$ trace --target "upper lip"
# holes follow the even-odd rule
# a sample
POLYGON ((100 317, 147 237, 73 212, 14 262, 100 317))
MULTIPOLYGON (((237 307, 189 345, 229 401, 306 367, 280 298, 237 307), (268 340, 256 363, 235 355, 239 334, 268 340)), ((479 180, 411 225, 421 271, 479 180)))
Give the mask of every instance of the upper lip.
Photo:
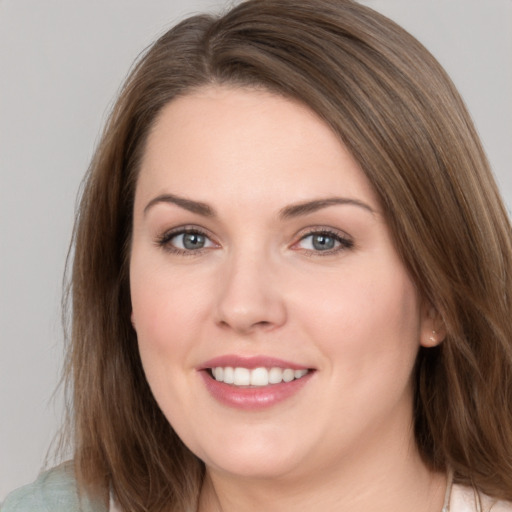
POLYGON ((260 355, 258 356, 222 355, 211 359, 201 364, 198 370, 204 370, 219 367, 238 367, 250 369, 261 368, 269 368, 276 367, 276 368, 300 370, 305 369, 310 369, 310 367, 292 362, 269 356, 260 355))

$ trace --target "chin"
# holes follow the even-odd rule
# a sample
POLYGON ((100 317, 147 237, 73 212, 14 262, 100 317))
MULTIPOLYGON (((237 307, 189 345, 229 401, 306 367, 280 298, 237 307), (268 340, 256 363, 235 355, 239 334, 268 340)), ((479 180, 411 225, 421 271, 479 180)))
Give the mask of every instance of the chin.
POLYGON ((216 442, 209 446, 189 447, 206 465, 211 470, 243 478, 269 479, 283 476, 297 469, 300 465, 301 458, 298 444, 287 446, 284 440, 279 441, 272 439, 244 435, 245 439, 237 439, 233 436, 230 441, 216 442))
POLYGON ((297 470, 297 462, 290 460, 286 460, 281 457, 252 457, 245 454, 234 455, 220 459, 209 458, 205 462, 208 469, 213 471, 231 475, 235 477, 246 479, 256 479, 260 480, 281 478, 297 470))

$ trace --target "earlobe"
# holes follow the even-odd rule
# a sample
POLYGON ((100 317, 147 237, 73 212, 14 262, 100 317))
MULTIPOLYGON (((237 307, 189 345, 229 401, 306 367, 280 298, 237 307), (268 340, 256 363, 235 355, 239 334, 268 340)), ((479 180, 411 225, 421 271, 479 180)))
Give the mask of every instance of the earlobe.
POLYGON ((425 347, 433 347, 438 345, 443 341, 444 337, 439 334, 436 330, 432 330, 426 341, 424 340, 423 339, 421 345, 425 347))
POLYGON ((434 306, 428 305, 424 315, 422 324, 420 344, 425 347, 433 347, 442 343, 446 336, 446 331, 443 319, 434 306))

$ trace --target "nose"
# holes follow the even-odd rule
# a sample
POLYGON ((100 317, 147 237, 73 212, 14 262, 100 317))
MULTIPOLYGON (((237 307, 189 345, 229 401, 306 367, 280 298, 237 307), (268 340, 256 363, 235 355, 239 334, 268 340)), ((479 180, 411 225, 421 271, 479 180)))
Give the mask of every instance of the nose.
POLYGON ((239 255, 226 261, 224 271, 219 275, 220 283, 217 297, 216 312, 216 321, 221 327, 230 329, 239 334, 249 335, 256 332, 272 330, 282 326, 286 322, 287 312, 282 287, 278 278, 278 269, 273 265, 268 257, 253 254, 246 257, 239 255))

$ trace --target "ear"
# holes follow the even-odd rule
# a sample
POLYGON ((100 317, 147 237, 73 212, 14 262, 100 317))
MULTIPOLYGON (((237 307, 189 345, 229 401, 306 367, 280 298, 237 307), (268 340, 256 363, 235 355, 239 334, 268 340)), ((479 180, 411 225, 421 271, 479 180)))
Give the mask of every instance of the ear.
POLYGON ((422 304, 420 338, 420 345, 424 347, 433 347, 438 345, 446 338, 446 328, 443 319, 435 307, 427 300, 422 304))
POLYGON ((135 330, 136 330, 134 315, 133 311, 132 310, 130 317, 131 322, 132 326, 134 329, 135 330))

